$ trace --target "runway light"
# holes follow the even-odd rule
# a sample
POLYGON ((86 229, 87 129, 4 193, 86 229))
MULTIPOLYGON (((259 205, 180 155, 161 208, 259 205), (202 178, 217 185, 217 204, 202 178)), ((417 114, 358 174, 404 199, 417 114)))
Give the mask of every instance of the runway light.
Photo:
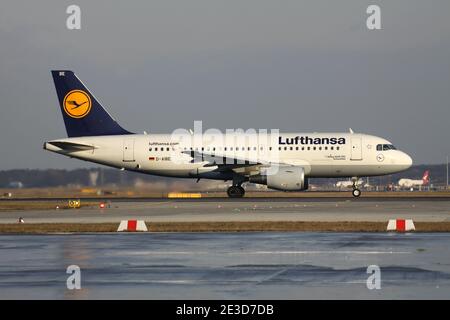
POLYGON ((105 208, 105 204, 104 203, 100 203, 100 205, 99 205, 101 209, 104 209, 105 208))

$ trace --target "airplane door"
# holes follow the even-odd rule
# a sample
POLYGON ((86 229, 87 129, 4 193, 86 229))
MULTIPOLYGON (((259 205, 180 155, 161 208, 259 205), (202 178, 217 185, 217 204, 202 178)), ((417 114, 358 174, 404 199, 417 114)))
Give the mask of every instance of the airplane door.
POLYGON ((358 137, 352 137, 351 140, 351 160, 362 160, 362 137, 360 136, 356 136, 358 137))
POLYGON ((134 154, 134 139, 126 139, 128 140, 124 140, 123 147, 123 161, 126 162, 131 162, 135 161, 134 154))

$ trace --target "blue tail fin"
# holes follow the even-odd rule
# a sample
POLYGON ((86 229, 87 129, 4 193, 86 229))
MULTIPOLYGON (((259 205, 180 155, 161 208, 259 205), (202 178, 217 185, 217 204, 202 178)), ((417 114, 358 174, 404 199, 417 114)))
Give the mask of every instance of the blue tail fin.
POLYGON ((62 70, 52 71, 52 74, 65 124, 68 137, 92 136, 109 135, 115 135, 132 134, 121 127, 100 104, 96 99, 72 71, 62 70))

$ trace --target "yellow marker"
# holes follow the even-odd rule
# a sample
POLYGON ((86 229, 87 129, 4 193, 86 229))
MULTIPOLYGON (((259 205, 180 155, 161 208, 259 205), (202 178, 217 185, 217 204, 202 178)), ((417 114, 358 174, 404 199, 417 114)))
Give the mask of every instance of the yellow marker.
POLYGON ((167 197, 170 198, 201 198, 201 193, 169 193, 167 197))
POLYGON ((81 206, 81 202, 78 198, 78 200, 69 200, 68 205, 71 208, 79 208, 81 206))

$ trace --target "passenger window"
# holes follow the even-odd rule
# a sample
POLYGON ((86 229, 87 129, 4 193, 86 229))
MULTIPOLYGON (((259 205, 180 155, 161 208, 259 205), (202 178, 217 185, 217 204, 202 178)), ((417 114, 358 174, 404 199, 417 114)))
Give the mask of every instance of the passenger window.
POLYGON ((341 147, 336 147, 336 150, 339 150, 340 148, 341 147))
POLYGON ((149 151, 152 151, 152 148, 149 148, 149 151))
POLYGON ((166 151, 169 151, 171 149, 168 147, 167 146, 166 151))
POLYGON ((310 150, 310 147, 307 147, 307 150, 310 150))
POLYGON ((304 151, 305 149, 305 147, 301 147, 303 148, 300 150, 304 151))
POLYGON ((328 150, 328 147, 326 146, 325 145, 324 150, 328 150))
POLYGON ((313 150, 316 150, 316 147, 313 147, 313 150))
POLYGON ((322 147, 319 147, 319 150, 322 150, 322 147))
POLYGON ((298 145, 296 148, 297 152, 299 149, 298 145))
POLYGON ((284 150, 287 150, 287 147, 284 147, 284 150))
POLYGON ((293 147, 290 147, 291 152, 293 149, 293 147))
POLYGON ((334 150, 334 147, 332 146, 331 145, 330 150, 334 150))

